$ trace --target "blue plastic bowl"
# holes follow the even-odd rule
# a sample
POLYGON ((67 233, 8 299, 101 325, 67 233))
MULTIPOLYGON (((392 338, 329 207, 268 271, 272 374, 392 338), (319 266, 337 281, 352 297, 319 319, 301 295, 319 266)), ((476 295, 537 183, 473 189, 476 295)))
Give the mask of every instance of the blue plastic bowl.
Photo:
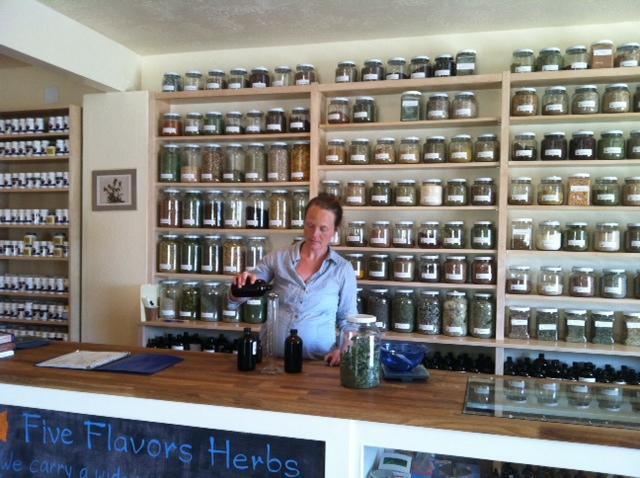
POLYGON ((393 342, 386 342, 381 345, 381 360, 384 365, 392 371, 401 372, 409 371, 422 363, 426 352, 425 346, 421 344, 393 342))

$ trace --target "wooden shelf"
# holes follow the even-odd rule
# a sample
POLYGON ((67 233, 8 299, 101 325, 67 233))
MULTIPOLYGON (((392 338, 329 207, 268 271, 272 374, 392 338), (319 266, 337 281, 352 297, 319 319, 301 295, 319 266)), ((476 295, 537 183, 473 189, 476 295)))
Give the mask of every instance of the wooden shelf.
POLYGON ((0 323, 16 324, 25 325, 51 326, 59 327, 63 327, 68 328, 68 321, 41 321, 37 320, 17 319, 8 319, 0 318, 0 323))
POLYGON ((228 142, 276 142, 296 140, 310 140, 310 133, 265 133, 263 134, 245 134, 223 135, 206 135, 184 136, 156 136, 157 141, 161 143, 193 143, 197 144, 215 142, 213 143, 228 142))
POLYGON ((69 158, 69 156, 22 156, 14 157, 0 156, 0 163, 29 163, 50 162, 55 161, 66 162, 69 158))
POLYGON ((333 246, 333 249, 339 252, 356 253, 366 252, 371 253, 383 254, 387 253, 406 254, 433 255, 451 255, 468 254, 481 255, 494 254, 498 251, 494 249, 451 249, 419 248, 395 248, 391 247, 387 248, 375 247, 359 247, 337 246, 333 246))
POLYGON ((575 160, 553 161, 509 161, 507 166, 511 169, 538 168, 565 167, 569 168, 580 167, 619 167, 636 167, 640 166, 640 159, 627 159, 623 160, 575 160))
POLYGON ((231 275, 215 274, 196 274, 174 273, 168 273, 156 272, 152 274, 159 279, 170 279, 188 281, 188 280, 209 281, 230 281, 234 278, 236 274, 231 275))
POLYGON ((467 119, 433 120, 414 121, 400 122, 402 121, 390 122, 356 123, 342 124, 320 124, 320 130, 327 132, 349 132, 389 130, 406 130, 415 129, 438 128, 470 127, 483 126, 497 126, 501 123, 499 117, 479 117, 481 118, 467 119))
POLYGON ((45 133, 38 133, 18 134, 4 135, 0 135, 0 141, 33 140, 53 138, 66 138, 69 136, 69 132, 47 132, 45 133))
POLYGON ((157 227, 156 230, 159 233, 170 233, 184 235, 193 234, 216 235, 224 235, 228 236, 233 235, 255 235, 257 236, 264 235, 283 234, 281 235, 303 234, 303 228, 297 229, 249 229, 245 228, 241 229, 217 228, 181 228, 157 227))
POLYGON ((297 188, 304 189, 308 189, 310 185, 309 181, 291 181, 287 182, 242 182, 238 183, 216 182, 204 183, 200 182, 196 183, 172 183, 160 182, 155 184, 158 189, 169 189, 173 188, 186 189, 209 190, 222 189, 242 189, 246 188, 257 189, 278 189, 289 188, 293 189, 297 188))
POLYGON ((568 70, 553 72, 513 73, 510 76, 510 82, 511 86, 550 86, 559 84, 564 85, 575 85, 597 83, 637 82, 640 75, 640 67, 634 67, 632 68, 613 68, 581 70, 568 70))
POLYGON ((386 211, 413 211, 417 212, 436 211, 476 212, 479 211, 497 211, 497 206, 343 206, 343 211, 375 211, 379 212, 386 211))
POLYGON ((619 212, 640 212, 640 206, 569 206, 565 205, 551 206, 545 206, 537 205, 525 206, 509 205, 507 209, 515 211, 542 211, 546 212, 557 211, 568 211, 591 212, 610 212, 614 211, 619 212))
POLYGON ((258 332, 262 329, 262 324, 236 323, 215 322, 197 321, 168 321, 158 320, 156 321, 141 321, 139 325, 143 327, 165 328, 176 329, 212 331, 223 331, 242 332, 245 327, 249 327, 253 331, 258 332))
POLYGON ((22 194, 23 193, 68 193, 70 189, 68 188, 48 188, 26 189, 28 188, 20 189, 13 189, 8 188, 4 189, 0 189, 0 193, 10 193, 14 194, 18 193, 22 194))
POLYGON ((0 229, 23 229, 46 230, 53 230, 68 229, 70 224, 59 225, 41 224, 35 225, 31 224, 0 224, 0 229))
POLYGON ((410 342, 425 343, 449 345, 464 346, 495 348, 498 342, 494 339, 481 339, 467 336, 463 337, 451 337, 443 335, 428 335, 416 333, 383 332, 383 340, 403 341, 410 342))
POLYGON ((325 96, 347 96, 370 95, 397 94, 409 90, 432 91, 455 91, 471 89, 475 90, 490 89, 499 89, 502 84, 502 74, 484 74, 482 75, 471 75, 456 77, 445 77, 418 79, 394 80, 370 81, 347 83, 319 84, 317 89, 325 96))
POLYGON ((9 297, 34 298, 32 299, 69 299, 69 293, 54 293, 34 292, 30 292, 22 291, 18 292, 12 291, 0 291, 0 296, 9 297))
POLYGON ((373 167, 377 170, 409 170, 413 171, 418 170, 447 169, 471 169, 494 168, 499 167, 499 162, 472 162, 468 163, 437 163, 401 164, 377 164, 355 165, 320 165, 316 168, 320 171, 330 171, 334 172, 345 171, 370 171, 373 167))
POLYGON ((637 307, 640 311, 640 299, 629 298, 621 299, 617 299, 598 297, 587 297, 561 296, 549 296, 533 294, 506 294, 507 301, 511 304, 518 302, 543 302, 563 306, 568 306, 571 304, 579 304, 569 306, 572 308, 590 308, 595 307, 622 308, 637 307))
POLYGON ((586 260, 600 259, 598 260, 609 259, 626 260, 638 258, 638 253, 616 252, 603 252, 587 251, 583 252, 565 251, 549 251, 527 250, 507 250, 506 252, 508 257, 522 257, 537 258, 542 259, 559 258, 588 259, 586 260))
POLYGON ((612 113, 608 114, 602 113, 600 114, 568 115, 542 115, 523 117, 511 117, 509 121, 512 126, 525 125, 541 125, 571 123, 600 123, 623 122, 636 122, 640 121, 640 113, 612 113))
POLYGON ((21 261, 41 261, 64 262, 68 262, 69 258, 67 257, 51 257, 29 256, 4 256, 0 255, 0 260, 21 261))
POLYGON ((383 281, 373 280, 357 280, 358 285, 372 286, 377 288, 394 287, 402 289, 422 288, 450 290, 463 290, 486 291, 493 291, 496 289, 496 285, 484 285, 465 283, 466 284, 443 283, 411 282, 397 281, 387 280, 383 281))
POLYGON ((533 340, 504 339, 503 341, 498 341, 497 345, 505 349, 522 350, 528 350, 546 352, 573 353, 580 353, 594 355, 607 355, 631 357, 640 357, 640 347, 625 346, 620 344, 608 345, 604 345, 588 343, 584 344, 566 342, 562 341, 556 342, 533 340))
POLYGON ((190 104, 212 102, 248 101, 252 100, 261 101, 265 100, 298 99, 309 98, 311 93, 317 87, 316 83, 311 85, 282 87, 256 88, 228 89, 173 92, 164 92, 155 94, 155 99, 173 104, 190 104))

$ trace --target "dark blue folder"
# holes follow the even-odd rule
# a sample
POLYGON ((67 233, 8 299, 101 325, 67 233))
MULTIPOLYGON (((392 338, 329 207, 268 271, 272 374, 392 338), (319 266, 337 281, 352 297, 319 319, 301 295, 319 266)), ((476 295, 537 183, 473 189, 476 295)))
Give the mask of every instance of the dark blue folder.
POLYGON ((183 360, 182 358, 169 355, 153 354, 140 354, 138 355, 132 355, 99 367, 92 370, 99 371, 151 375, 173 366, 183 360))

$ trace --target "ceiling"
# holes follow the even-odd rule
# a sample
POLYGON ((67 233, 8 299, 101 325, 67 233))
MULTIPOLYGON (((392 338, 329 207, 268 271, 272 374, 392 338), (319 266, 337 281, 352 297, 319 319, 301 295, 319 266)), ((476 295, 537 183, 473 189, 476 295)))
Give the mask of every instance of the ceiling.
POLYGON ((640 17, 640 0, 358 0, 86 0, 38 0, 46 5, 142 55, 294 44, 401 37, 559 26, 615 23, 640 17))

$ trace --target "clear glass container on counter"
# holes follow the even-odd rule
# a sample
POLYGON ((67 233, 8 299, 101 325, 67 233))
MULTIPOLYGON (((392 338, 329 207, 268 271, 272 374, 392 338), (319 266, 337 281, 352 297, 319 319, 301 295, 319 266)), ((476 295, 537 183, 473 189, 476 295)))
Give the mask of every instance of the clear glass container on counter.
POLYGON ((160 236, 157 248, 157 263, 158 272, 167 273, 176 273, 178 272, 180 245, 177 234, 165 234, 160 236))
POLYGON ((223 243, 223 266, 222 273, 226 275, 236 275, 245 270, 246 243, 243 237, 239 236, 228 236, 223 243))
POLYGON ((335 83, 350 83, 358 81, 358 70, 355 62, 350 60, 346 60, 338 63, 335 72, 335 83))
POLYGON ((422 248, 443 248, 443 231, 438 221, 425 221, 421 223, 418 233, 418 246, 422 248))
POLYGON ((523 265, 513 265, 508 267, 506 283, 506 292, 510 294, 531 294, 533 287, 533 277, 529 266, 523 265))
POLYGON ((291 201, 287 190, 272 190, 269 201, 269 229, 289 229, 291 226, 291 201))
POLYGON ((243 191, 239 190, 229 190, 225 195, 225 200, 223 214, 224 228, 246 228, 246 218, 245 216, 246 202, 243 191))
POLYGON ((380 335, 375 323, 375 317, 367 315, 357 315, 349 318, 340 333, 340 349, 341 353, 340 370, 341 385, 348 388, 364 389, 377 387, 380 383, 380 335))
POLYGON ((203 274, 220 274, 222 271, 222 241, 220 236, 216 235, 205 235, 202 240, 201 271, 203 274))
POLYGON ((389 137, 378 138, 374 149, 373 160, 373 164, 391 164, 396 162, 396 157, 395 138, 389 137))
POLYGON ((561 267, 557 266, 542 266, 538 275, 537 284, 537 292, 539 295, 550 296, 558 296, 563 295, 564 287, 564 278, 561 267))
POLYGON ((391 310, 391 331, 403 333, 409 333, 413 331, 415 327, 416 311, 416 306, 414 298, 413 290, 409 289, 397 289, 392 301, 391 310))
POLYGON ((245 178, 245 152, 241 144, 235 143, 228 144, 225 150, 225 155, 223 167, 222 178, 223 182, 244 182, 245 178))
POLYGON ((458 337, 467 335, 468 327, 468 301, 464 292, 456 291, 447 291, 443 303, 442 326, 442 333, 447 336, 458 337))
POLYGON ((174 320, 178 318, 178 311, 181 293, 181 283, 177 280, 162 280, 159 285, 159 319, 174 320))
POLYGON ((158 227, 180 227, 181 209, 180 191, 176 189, 166 189, 160 191, 160 197, 158 207, 158 227))
POLYGON ((391 245, 392 238, 390 226, 390 222, 385 220, 380 221, 374 221, 371 226, 369 233, 369 245, 372 247, 390 247, 391 245))
POLYGON ((515 135, 512 143, 511 158, 512 161, 536 161, 538 156, 537 154, 538 146, 535 133, 531 132, 523 132, 515 135))

